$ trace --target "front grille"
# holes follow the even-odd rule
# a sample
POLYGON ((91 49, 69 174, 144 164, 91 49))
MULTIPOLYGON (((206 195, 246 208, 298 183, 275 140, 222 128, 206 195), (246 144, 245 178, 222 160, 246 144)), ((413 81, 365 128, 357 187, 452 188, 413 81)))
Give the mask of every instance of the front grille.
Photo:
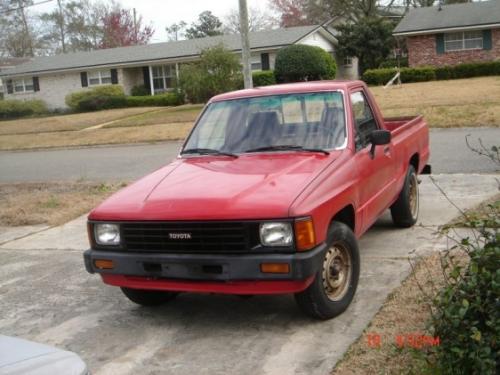
POLYGON ((138 223, 125 223, 121 224, 122 232, 122 242, 125 250, 147 252, 200 253, 241 253, 246 252, 259 245, 258 232, 258 223, 252 222, 142 222, 138 223), (173 234, 178 238, 172 238, 169 234, 173 234))

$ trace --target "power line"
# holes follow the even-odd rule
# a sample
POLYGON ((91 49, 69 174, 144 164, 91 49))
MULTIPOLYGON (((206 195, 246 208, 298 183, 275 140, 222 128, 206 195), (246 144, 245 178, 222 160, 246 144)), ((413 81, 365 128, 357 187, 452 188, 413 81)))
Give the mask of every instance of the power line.
POLYGON ((55 0, 45 0, 37 3, 29 4, 31 5, 26 5, 15 8, 7 9, 0 12, 0 14, 4 14, 8 13, 22 9, 31 7, 42 4, 54 1, 55 0))

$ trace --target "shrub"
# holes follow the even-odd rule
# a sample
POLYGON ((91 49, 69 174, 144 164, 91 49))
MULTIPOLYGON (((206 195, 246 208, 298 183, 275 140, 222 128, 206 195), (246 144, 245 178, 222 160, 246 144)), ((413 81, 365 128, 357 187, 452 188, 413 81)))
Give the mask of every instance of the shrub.
POLYGON ((465 251, 469 259, 469 263, 465 266, 449 256, 442 260, 443 268, 447 275, 445 287, 439 294, 434 303, 432 318, 432 324, 435 335, 440 336, 440 344, 436 349, 438 364, 442 374, 495 374, 500 360, 500 316, 499 312, 500 292, 500 221, 500 201, 490 205, 485 217, 478 219, 467 218, 466 224, 476 231, 474 240, 463 238, 458 244, 461 249, 465 251))
POLYGON ((278 53, 276 57, 275 68, 275 74, 277 82, 294 82, 327 79, 331 79, 335 77, 336 66, 332 57, 319 47, 298 44, 282 48, 278 53))
MULTIPOLYGON (((500 75, 500 61, 489 62, 469 63, 450 66, 434 67, 401 68, 401 81, 404 83, 428 81, 437 79, 438 80, 468 78, 482 76, 500 75)), ((370 85, 381 85, 386 83, 396 74, 396 69, 385 68, 381 69, 373 69, 365 71, 361 79, 370 85)))
POLYGON ((270 70, 266 70, 268 71, 257 71, 252 73, 253 85, 254 87, 265 86, 276 84, 276 79, 274 73, 274 71, 270 70))
POLYGON ((238 57, 230 51, 219 45, 202 51, 199 61, 193 63, 181 65, 179 77, 179 88, 188 98, 192 103, 199 103, 207 101, 211 97, 218 94, 240 88, 242 86, 241 67, 238 57))
POLYGON ((130 96, 126 97, 126 105, 129 107, 152 106, 170 106, 179 105, 183 103, 182 96, 178 93, 173 92, 152 96, 130 96))
POLYGON ((147 96, 151 95, 151 91, 144 85, 136 85, 138 86, 134 86, 131 90, 131 95, 134 96, 147 96))
POLYGON ((126 105, 126 98, 122 86, 118 85, 107 85, 103 86, 100 86, 86 90, 76 92, 67 95, 65 99, 66 104, 73 110, 78 111, 92 111, 106 109, 125 107, 126 105))
POLYGON ((27 116, 39 115, 44 114, 48 112, 46 105, 43 101, 39 100, 28 100, 24 101, 20 100, 2 100, 0 103, 0 119, 9 119, 27 116))
POLYGON ((384 68, 382 69, 369 69, 364 72, 362 76, 362 80, 369 85, 382 85, 388 82, 396 73, 396 69, 392 68, 384 68))
POLYGON ((434 68, 430 67, 417 68, 419 69, 411 68, 400 68, 401 76, 401 82, 421 82, 435 80, 436 78, 435 72, 434 68))

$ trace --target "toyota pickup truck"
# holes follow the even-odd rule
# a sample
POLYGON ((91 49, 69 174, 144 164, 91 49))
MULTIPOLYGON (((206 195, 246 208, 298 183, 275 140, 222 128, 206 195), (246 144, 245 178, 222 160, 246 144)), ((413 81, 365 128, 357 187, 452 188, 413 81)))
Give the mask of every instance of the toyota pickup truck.
POLYGON ((314 318, 328 319, 343 313, 354 297, 360 273, 360 257, 357 240, 390 207, 394 224, 399 227, 411 227, 417 220, 419 210, 418 173, 430 172, 428 127, 421 116, 384 119, 366 84, 359 81, 323 81, 279 85, 231 92, 213 97, 204 108, 174 161, 116 193, 92 211, 88 218, 88 231, 91 248, 83 254, 87 272, 100 274, 104 283, 119 287, 130 300, 141 305, 158 305, 172 299, 180 292, 219 293, 241 295, 293 293, 300 308, 314 318))

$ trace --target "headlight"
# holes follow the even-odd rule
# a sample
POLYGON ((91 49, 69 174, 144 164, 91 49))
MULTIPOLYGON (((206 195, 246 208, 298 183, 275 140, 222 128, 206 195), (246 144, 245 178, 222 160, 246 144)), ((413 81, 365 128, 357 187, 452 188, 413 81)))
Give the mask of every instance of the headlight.
POLYGON ((120 233, 119 224, 100 223, 96 223, 94 227, 94 231, 96 243, 100 245, 119 245, 120 241, 120 233))
POLYGON ((291 246, 293 242, 293 233, 291 223, 269 222, 267 223, 262 223, 260 226, 260 236, 261 244, 265 246, 291 246))

